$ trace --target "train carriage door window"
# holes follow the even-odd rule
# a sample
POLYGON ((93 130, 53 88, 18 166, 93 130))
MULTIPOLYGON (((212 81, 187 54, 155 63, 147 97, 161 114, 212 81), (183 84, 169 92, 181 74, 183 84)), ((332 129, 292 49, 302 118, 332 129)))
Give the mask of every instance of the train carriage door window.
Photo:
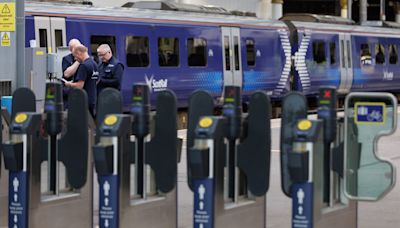
POLYGON ((34 19, 35 38, 36 42, 36 46, 39 47, 47 48, 50 53, 51 49, 51 27, 50 18, 48 17, 41 17, 35 16, 34 19))
POLYGON ((365 44, 361 44, 360 51, 360 56, 361 64, 364 65, 371 65, 372 63, 372 56, 370 51, 369 44, 363 43, 365 44))
POLYGON ((397 64, 398 60, 398 55, 397 46, 392 44, 390 44, 389 47, 389 63, 395 65, 393 64, 397 64))
POLYGON ((376 44, 375 47, 375 54, 376 54, 375 56, 376 64, 384 64, 385 62, 385 50, 384 45, 380 44, 376 44))
POLYGON ((47 40, 48 36, 47 29, 39 29, 39 47, 47 47, 48 45, 48 38, 47 40))
POLYGON ((345 53, 346 53, 345 47, 345 43, 344 40, 341 40, 341 58, 342 56, 341 60, 342 68, 346 68, 346 57, 345 53))
POLYGON ((149 65, 149 41, 148 37, 134 36, 127 36, 126 39, 126 56, 127 66, 130 67, 148 67, 149 65))
POLYGON ((97 54, 97 49, 100 45, 104 44, 108 44, 110 47, 112 51, 114 56, 117 56, 116 49, 116 41, 115 36, 102 36, 93 35, 90 39, 90 46, 91 54, 93 58, 96 62, 100 62, 99 61, 97 54))
MULTIPOLYGON (((352 43, 352 38, 350 34, 341 33, 340 35, 339 33, 339 49, 340 57, 336 60, 340 61, 340 84, 338 90, 339 93, 347 93, 351 90, 353 83, 352 55, 352 48, 353 50, 352 43)), ((332 47, 330 44, 330 49, 332 49, 332 47)))
MULTIPOLYGON (((240 28, 230 27, 222 27, 221 30, 222 34, 221 34, 223 50, 224 71, 224 86, 230 85, 234 85, 242 88, 243 83, 242 60, 242 56, 241 58, 242 52, 241 33, 240 28)), ((243 49, 244 47, 245 41, 243 41, 243 49)), ((247 51, 244 48, 243 51, 247 51)))
POLYGON ((240 52, 239 47, 239 38, 238 36, 234 36, 234 48, 235 70, 238 71, 240 70, 240 55, 239 50, 240 52))
POLYGON ((199 38, 189 38, 187 41, 188 60, 188 64, 189 66, 200 67, 205 67, 207 64, 207 57, 208 59, 207 50, 207 42, 205 39, 199 38))
POLYGON ((249 39, 247 40, 246 41, 247 59, 247 65, 250 67, 254 67, 256 64, 256 57, 255 44, 254 40, 250 39, 249 39))
POLYGON ((325 64, 326 62, 326 55, 325 42, 321 41, 315 41, 317 42, 313 42, 313 58, 315 63, 320 64, 325 64))
POLYGON ((56 48, 61 47, 65 46, 64 45, 63 40, 63 31, 58 29, 56 29, 55 32, 55 44, 56 48))
POLYGON ((225 57, 225 69, 226 71, 230 71, 231 69, 231 64, 230 59, 231 61, 230 55, 231 57, 230 42, 230 37, 228 36, 224 36, 224 41, 225 57))
POLYGON ((51 47, 51 51, 53 52, 57 52, 58 47, 63 47, 67 46, 66 35, 66 25, 65 18, 59 17, 50 17, 50 28, 51 40, 49 40, 49 44, 51 47))
POLYGON ((158 39, 158 48, 159 62, 159 66, 164 67, 175 67, 179 66, 179 42, 178 38, 170 37, 162 37, 158 39))
POLYGON ((347 54, 348 68, 351 69, 352 67, 352 58, 351 49, 351 45, 350 40, 346 40, 347 46, 347 54))
POLYGON ((332 42, 330 44, 330 64, 332 65, 336 64, 336 43, 332 42))

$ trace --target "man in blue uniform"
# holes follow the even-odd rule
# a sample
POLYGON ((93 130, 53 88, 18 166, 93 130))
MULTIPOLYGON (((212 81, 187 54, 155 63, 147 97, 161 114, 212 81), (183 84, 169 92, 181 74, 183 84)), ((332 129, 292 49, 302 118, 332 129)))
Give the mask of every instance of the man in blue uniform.
POLYGON ((84 45, 79 45, 73 49, 73 53, 74 57, 80 64, 78 68, 73 82, 65 82, 65 85, 69 87, 83 89, 85 90, 88 96, 88 102, 89 110, 93 118, 95 115, 96 104, 97 98, 97 94, 96 83, 98 79, 98 74, 97 65, 93 59, 89 57, 88 50, 84 45))
POLYGON ((113 55, 111 48, 108 44, 103 44, 98 47, 97 51, 100 62, 101 61, 98 67, 99 73, 99 81, 97 85, 98 94, 105 88, 110 87, 119 90, 121 89, 121 82, 123 74, 124 68, 123 64, 118 61, 113 55))
MULTIPOLYGON (((63 78, 68 81, 72 81, 77 70, 80 64, 78 61, 76 61, 72 53, 74 48, 81 44, 81 42, 77 39, 71 39, 69 42, 69 49, 71 53, 63 57, 62 62, 62 64, 63 78)), ((64 106, 66 109, 67 105, 67 104, 69 89, 68 87, 64 86, 63 89, 63 96, 64 106)))

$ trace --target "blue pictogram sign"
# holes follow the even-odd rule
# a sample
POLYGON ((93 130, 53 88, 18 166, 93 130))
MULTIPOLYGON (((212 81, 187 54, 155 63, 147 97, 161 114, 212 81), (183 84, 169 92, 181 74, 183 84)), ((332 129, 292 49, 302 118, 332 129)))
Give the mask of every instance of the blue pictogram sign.
POLYGON ((299 183, 297 184, 293 184, 291 189, 292 193, 292 228, 313 228, 313 183, 299 183))
POLYGON ((28 176, 26 172, 9 172, 9 203, 8 208, 9 212, 8 221, 8 228, 28 228, 28 212, 27 214, 28 206, 28 176))
POLYGON ((194 228, 214 228, 214 202, 213 204, 214 198, 214 184, 213 179, 208 178, 206 179, 198 179, 193 181, 194 197, 194 209, 193 216, 194 228))
POLYGON ((118 215, 119 215, 118 207, 119 203, 118 180, 118 175, 111 175, 109 176, 99 176, 99 187, 100 191, 99 198, 99 228, 118 228, 119 224, 119 219, 118 215))
POLYGON ((386 107, 385 103, 360 102, 359 102, 355 104, 355 122, 358 124, 384 124, 386 119, 386 107))

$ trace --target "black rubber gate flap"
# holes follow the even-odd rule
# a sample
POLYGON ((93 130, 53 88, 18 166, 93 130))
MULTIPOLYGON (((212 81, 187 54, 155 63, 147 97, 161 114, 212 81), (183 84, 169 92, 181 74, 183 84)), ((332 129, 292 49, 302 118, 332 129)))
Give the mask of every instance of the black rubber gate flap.
MULTIPOLYGON (((188 117, 187 140, 186 148, 187 152, 186 154, 187 158, 187 164, 190 164, 191 158, 189 151, 189 149, 193 147, 195 134, 195 130, 199 120, 203 116, 212 116, 214 109, 214 102, 212 96, 207 92, 202 90, 198 90, 193 93, 189 98, 188 111, 188 117)), ((191 169, 190 165, 187 165, 188 183, 190 189, 193 191, 191 177, 191 169)))
POLYGON ((31 89, 27 88, 19 88, 13 93, 12 104, 12 108, 11 121, 14 119, 16 114, 20 112, 36 112, 36 100, 35 95, 31 89))
POLYGON ((64 137, 59 142, 59 161, 63 162, 66 168, 67 177, 70 184, 73 188, 78 189, 82 188, 85 185, 87 177, 88 151, 88 128, 89 130, 88 121, 88 100, 86 92, 83 90, 75 89, 70 91, 69 96, 67 127, 67 131, 64 137))
POLYGON ((146 163, 149 164, 155 173, 155 176, 157 189, 164 193, 167 193, 171 191, 175 188, 177 180, 177 116, 176 95, 171 91, 167 90, 159 93, 157 97, 157 101, 155 121, 155 130, 154 135, 149 143, 146 143, 145 149, 146 163))
POLYGON ((99 94, 98 101, 96 117, 98 126, 102 123, 105 117, 109 114, 122 114, 122 98, 121 93, 117 90, 113 88, 106 88, 99 94))
POLYGON ((281 179, 282 189, 285 195, 291 198, 290 189, 292 183, 290 179, 289 171, 288 166, 288 154, 292 149, 293 140, 294 134, 293 134, 295 126, 298 120, 307 118, 307 100, 305 96, 297 92, 291 92, 285 96, 282 102, 282 108, 280 148, 281 156, 281 179))
MULTIPOLYGON (((36 99, 35 95, 31 89, 27 88, 20 88, 16 90, 15 90, 13 94, 12 95, 12 105, 11 122, 13 121, 17 113, 24 112, 36 112, 36 99)), ((0 140, 2 140, 2 131, 0 131, 0 140)), ((0 169, 1 167, 1 157, 0 159, 0 169)), ((0 148, 1 152, 2 148, 0 148)))
POLYGON ((270 100, 267 94, 263 92, 256 92, 251 97, 249 106, 249 110, 247 136, 237 149, 237 157, 238 167, 246 174, 249 192, 256 196, 262 196, 266 194, 269 188, 270 166, 271 142, 271 131, 270 127, 271 111, 271 105, 270 100))

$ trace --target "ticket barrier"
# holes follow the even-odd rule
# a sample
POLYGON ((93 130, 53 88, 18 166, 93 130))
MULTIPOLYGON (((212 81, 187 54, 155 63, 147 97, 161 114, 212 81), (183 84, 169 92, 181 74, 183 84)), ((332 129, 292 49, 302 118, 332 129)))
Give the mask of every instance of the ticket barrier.
POLYGON ((223 116, 213 116, 214 105, 212 97, 206 91, 198 91, 192 94, 189 102, 187 143, 188 175, 188 184, 194 194, 193 228, 236 227, 266 227, 266 194, 269 187, 269 183, 271 139, 270 128, 271 107, 269 97, 263 92, 256 92, 251 96, 248 115, 244 117, 241 110, 240 87, 225 87, 223 111, 223 116))
POLYGON ((357 200, 378 200, 394 186, 394 166, 386 161, 382 161, 374 154, 372 142, 383 134, 390 134, 395 127, 397 115, 393 107, 397 107, 397 101, 389 94, 356 95, 350 94, 346 99, 345 120, 336 121, 336 116, 333 112, 335 100, 335 93, 333 89, 323 88, 320 93, 318 120, 307 120, 307 106, 305 97, 297 93, 292 93, 286 96, 283 101, 283 110, 281 139, 282 187, 285 194, 292 198, 292 228, 305 227, 309 228, 316 227, 326 228, 333 227, 357 227, 357 200), (376 181, 371 182, 366 175, 362 176, 358 173, 364 168, 367 175, 377 176, 376 181), (358 192, 369 192, 374 189, 375 196, 364 197, 358 192), (386 183, 383 187, 379 178, 385 179, 386 183), (377 124, 383 124, 382 129, 376 130, 377 124), (360 184, 360 175, 365 180, 360 184), (357 120, 366 119, 363 123, 357 120), (328 135, 336 132, 336 136, 328 135), (369 120, 365 116, 372 116, 369 120), (370 166, 376 167, 371 170, 370 166), (384 167, 384 170, 377 169, 384 167), (364 135, 368 136, 363 139, 364 135))
POLYGON ((5 167, 9 172, 8 227, 31 227, 93 227, 92 218, 92 174, 89 170, 89 138, 87 96, 83 90, 72 90, 69 95, 69 109, 67 113, 63 113, 62 90, 61 84, 51 82, 46 84, 46 96, 44 114, 35 111, 36 104, 35 97, 32 91, 26 88, 17 89, 13 95, 13 105, 12 122, 10 126, 10 140, 3 144, 5 167), (47 170, 43 169, 42 165, 43 161, 47 161, 47 170), (47 173, 47 178, 43 178, 43 174, 47 173), (48 186, 44 190, 43 186, 48 186))
POLYGON ((173 228, 178 227, 177 220, 177 120, 176 115, 177 111, 175 94, 169 90, 160 92, 157 97, 156 114, 151 119, 150 108, 150 99, 149 87, 145 84, 135 84, 133 88, 131 114, 122 114, 122 98, 118 90, 106 89, 99 95, 99 104, 98 115, 105 117, 100 123, 98 131, 100 141, 94 148, 95 167, 98 175, 99 189, 99 228, 136 227, 173 228), (150 130, 152 125, 155 131, 150 130))

